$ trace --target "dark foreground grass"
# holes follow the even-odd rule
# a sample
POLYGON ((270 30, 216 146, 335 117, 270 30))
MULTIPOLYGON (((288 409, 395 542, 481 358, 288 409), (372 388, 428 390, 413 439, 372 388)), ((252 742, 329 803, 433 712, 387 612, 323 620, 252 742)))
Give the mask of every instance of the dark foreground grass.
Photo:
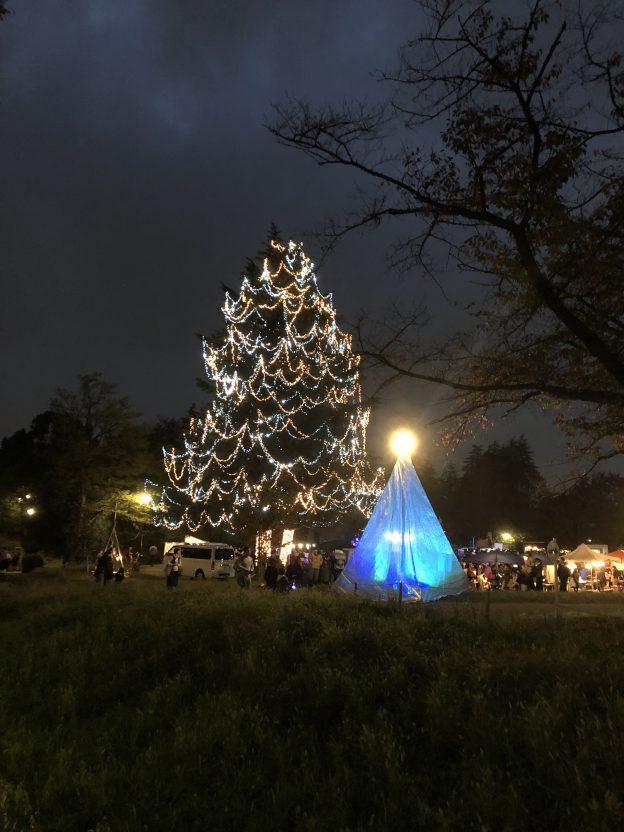
POLYGON ((163 582, 141 577, 121 586, 97 587, 83 580, 62 579, 0 584, 0 829, 15 832, 128 832, 168 830, 333 830, 488 830, 573 830, 611 832, 624 824, 624 627, 617 617, 506 619, 485 621, 482 615, 448 615, 435 606, 401 609, 396 605, 368 605, 313 593, 278 598, 259 591, 244 594, 229 586, 189 585, 167 594, 163 582))

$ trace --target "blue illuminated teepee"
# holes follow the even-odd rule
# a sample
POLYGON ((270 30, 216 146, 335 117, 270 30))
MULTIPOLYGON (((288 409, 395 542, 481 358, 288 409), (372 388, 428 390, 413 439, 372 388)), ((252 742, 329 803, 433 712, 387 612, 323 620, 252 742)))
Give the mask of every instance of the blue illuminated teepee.
POLYGON ((340 591, 353 593, 355 589, 365 595, 385 599, 396 596, 401 582, 404 596, 410 600, 432 601, 450 595, 457 595, 469 590, 470 585, 432 508, 409 457, 404 455, 399 457, 386 487, 380 496, 359 543, 334 587, 340 591))

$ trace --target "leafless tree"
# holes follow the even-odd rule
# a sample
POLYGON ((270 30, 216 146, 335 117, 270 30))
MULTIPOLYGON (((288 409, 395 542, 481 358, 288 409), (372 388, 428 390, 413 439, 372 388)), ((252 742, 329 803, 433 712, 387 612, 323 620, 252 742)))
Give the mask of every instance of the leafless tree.
POLYGON ((623 16, 620 4, 539 0, 519 5, 485 0, 422 0, 428 29, 402 49, 398 69, 379 78, 388 85, 388 99, 378 107, 355 103, 315 108, 294 98, 278 106, 269 128, 281 143, 302 150, 319 164, 346 167, 360 175, 363 196, 351 216, 328 222, 325 232, 329 247, 352 230, 406 217, 411 231, 392 251, 393 264, 445 283, 435 255, 445 245, 461 273, 476 286, 474 303, 465 305, 471 325, 425 350, 414 345, 411 334, 422 316, 413 313, 379 327, 359 326, 362 354, 390 374, 433 382, 448 388, 448 436, 463 436, 475 419, 486 420, 502 406, 510 411, 532 401, 550 409, 579 452, 592 452, 596 460, 624 453, 624 173, 622 139, 624 116, 623 16))

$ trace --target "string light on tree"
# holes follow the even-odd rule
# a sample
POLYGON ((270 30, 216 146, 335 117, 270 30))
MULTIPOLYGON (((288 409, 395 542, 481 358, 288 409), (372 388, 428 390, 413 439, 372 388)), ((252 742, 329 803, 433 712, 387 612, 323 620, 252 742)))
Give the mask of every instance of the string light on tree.
POLYGON ((181 449, 165 450, 164 463, 171 486, 163 490, 158 508, 158 520, 171 530, 185 526, 193 532, 206 527, 235 531, 261 531, 276 526, 293 528, 313 516, 316 523, 331 523, 355 507, 367 517, 381 488, 381 471, 373 472, 368 464, 365 441, 370 410, 362 404, 359 377, 359 357, 352 352, 350 336, 339 329, 331 296, 320 293, 311 262, 297 243, 283 244, 273 239, 261 257, 261 268, 250 260, 238 296, 228 288, 224 305, 225 333, 204 342, 204 361, 212 398, 203 417, 192 417, 181 449))

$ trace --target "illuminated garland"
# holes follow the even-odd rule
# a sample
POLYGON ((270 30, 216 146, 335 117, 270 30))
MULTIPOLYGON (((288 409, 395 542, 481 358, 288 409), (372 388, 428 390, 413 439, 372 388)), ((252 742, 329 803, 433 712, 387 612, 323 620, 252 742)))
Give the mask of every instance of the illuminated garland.
POLYGON ((206 374, 214 388, 214 396, 203 418, 192 418, 181 451, 164 449, 164 463, 171 485, 162 491, 156 520, 171 530, 184 526, 194 532, 206 526, 241 532, 244 527, 267 528, 273 517, 278 523, 295 526, 312 517, 315 523, 331 523, 355 506, 367 517, 382 486, 382 471, 372 472, 366 458, 365 440, 370 410, 362 405, 357 356, 351 350, 351 337, 338 328, 331 296, 320 294, 311 262, 298 244, 272 242, 261 275, 243 277, 240 295, 236 299, 227 294, 223 310, 227 332, 217 345, 203 341, 206 374))

